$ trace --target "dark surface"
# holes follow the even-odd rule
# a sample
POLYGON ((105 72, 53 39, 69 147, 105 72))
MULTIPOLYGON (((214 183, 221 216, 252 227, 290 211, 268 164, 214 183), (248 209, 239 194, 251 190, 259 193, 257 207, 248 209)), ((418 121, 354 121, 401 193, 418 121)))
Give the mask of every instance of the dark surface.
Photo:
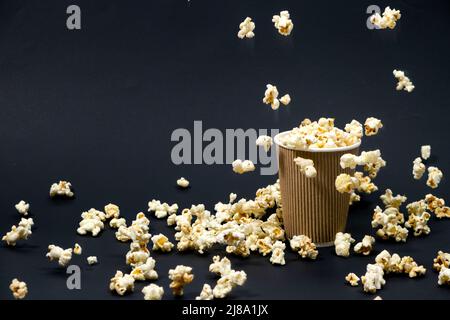
MULTIPOLYGON (((107 229, 98 238, 82 237, 76 234, 81 212, 92 207, 100 208, 111 201, 119 205, 128 222, 154 198, 185 207, 202 202, 211 210, 217 201, 225 201, 231 191, 250 199, 258 187, 274 182, 276 176, 262 176, 257 172, 241 176, 233 173, 230 165, 173 165, 170 158, 172 130, 180 127, 192 130, 194 120, 202 120, 204 128, 292 128, 304 117, 334 116, 340 126, 355 118, 362 121, 368 116, 380 117, 385 125, 380 135, 363 141, 363 149, 381 148, 388 165, 375 180, 380 189, 390 188, 414 201, 431 191, 424 182, 412 179, 412 160, 419 155, 420 144, 431 144, 433 156, 428 163, 437 165, 446 173, 450 172, 449 132, 450 80, 450 5, 448 1, 379 1, 380 8, 389 5, 401 10, 403 17, 394 31, 371 31, 366 28, 366 8, 373 1, 301 1, 232 1, 228 0, 154 1, 76 1, 82 11, 82 31, 66 30, 66 7, 75 1, 37 1, 1 0, 0 5, 0 231, 2 235, 21 219, 13 206, 21 199, 31 202, 31 216, 35 221, 33 236, 13 249, 0 244, 0 299, 10 299, 9 284, 13 276, 27 281, 30 299, 116 299, 108 290, 109 280, 117 270, 129 271, 124 260, 129 246, 116 241, 112 230, 107 229), (76 241, 84 248, 83 256, 71 260, 82 267, 82 290, 66 290, 66 271, 44 257, 49 243, 71 248, 76 241), (276 112, 261 103, 266 83, 273 83, 293 98, 291 105, 276 112), (66 201, 53 201, 48 198, 49 184, 60 179, 72 181, 77 199, 66 201), (292 35, 286 38, 277 33, 271 21, 272 15, 284 9, 290 10, 295 26, 292 35), (414 93, 396 92, 393 68, 405 70, 416 86, 414 93), (256 23, 256 37, 252 40, 239 40, 236 36, 239 23, 249 15, 256 23), (176 189, 175 180, 181 176, 188 177, 192 187, 187 190, 176 189), (100 264, 90 267, 86 262, 87 255, 97 255, 100 264)), ((363 274, 366 265, 383 249, 412 256, 429 269, 425 278, 412 280, 404 276, 388 276, 386 286, 379 294, 385 299, 450 299, 450 289, 437 287, 437 274, 431 270, 432 260, 438 250, 450 251, 450 222, 431 219, 431 235, 423 238, 410 237, 406 244, 376 242, 376 251, 369 257, 352 256, 347 259, 335 256, 333 248, 322 248, 317 262, 302 261, 288 251, 286 267, 273 267, 265 256, 253 255, 248 259, 231 258, 234 269, 247 271, 248 280, 245 286, 234 290, 231 299, 373 299, 359 288, 351 288, 343 282, 348 271, 363 274)), ((194 299, 205 282, 213 284, 216 278, 207 271, 212 255, 224 252, 220 248, 202 257, 193 253, 152 254, 157 260, 158 282, 166 291, 165 298, 171 298, 167 271, 179 263, 194 267, 195 281, 185 290, 185 298, 194 299)), ((347 230, 359 241, 366 233, 374 234, 369 224, 373 208, 379 203, 379 191, 351 209, 347 230)), ((152 217, 151 233, 174 234, 171 229, 152 217)), ((435 193, 450 201, 448 183, 445 178, 435 193)), ((122 299, 143 299, 140 291, 144 284, 138 283, 134 293, 122 299)))

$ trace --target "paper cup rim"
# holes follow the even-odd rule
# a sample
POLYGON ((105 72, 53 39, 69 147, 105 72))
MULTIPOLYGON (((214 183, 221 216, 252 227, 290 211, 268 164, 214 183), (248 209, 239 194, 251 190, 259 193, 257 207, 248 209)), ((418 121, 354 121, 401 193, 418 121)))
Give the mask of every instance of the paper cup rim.
POLYGON ((308 152, 315 153, 339 152, 348 151, 358 148, 361 144, 361 139, 356 143, 352 145, 343 147, 327 148, 310 148, 306 149, 300 148, 293 148, 285 146, 280 140, 280 137, 286 135, 292 131, 290 129, 289 131, 285 131, 278 134, 274 137, 274 140, 275 144, 286 149, 291 150, 308 152))

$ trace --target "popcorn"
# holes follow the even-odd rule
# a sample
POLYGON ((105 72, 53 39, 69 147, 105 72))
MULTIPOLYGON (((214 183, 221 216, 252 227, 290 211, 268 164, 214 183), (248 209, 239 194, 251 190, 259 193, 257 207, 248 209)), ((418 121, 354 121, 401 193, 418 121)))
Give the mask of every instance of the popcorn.
POLYGON ((387 250, 383 250, 375 259, 377 265, 383 268, 386 273, 396 273, 398 274, 403 273, 408 274, 409 278, 414 278, 418 276, 426 274, 426 270, 421 264, 420 266, 416 263, 412 257, 408 256, 401 257, 397 254, 391 255, 387 250))
POLYGON ((361 277, 361 280, 364 287, 364 292, 375 293, 378 289, 379 291, 386 282, 383 276, 384 276, 384 272, 382 267, 376 264, 368 264, 367 267, 367 271, 365 275, 361 277))
POLYGON ((291 98, 289 94, 286 94, 282 96, 279 100, 282 104, 286 106, 291 102, 291 98))
POLYGON ((359 285, 360 278, 354 273, 349 273, 345 278, 345 279, 350 285, 354 287, 359 285))
POLYGON ((341 193, 353 193, 354 188, 357 188, 358 182, 358 180, 351 176, 347 174, 341 174, 336 178, 335 182, 335 186, 337 191, 341 193))
POLYGON ((77 229, 77 233, 81 235, 85 235, 90 232, 94 237, 98 235, 100 231, 104 229, 104 225, 103 221, 106 221, 106 214, 93 208, 88 211, 81 214, 82 219, 79 224, 79 228, 77 229))
POLYGON ((106 215, 106 219, 112 219, 110 218, 118 219, 120 215, 120 210, 118 206, 114 204, 110 203, 104 207, 104 211, 106 215))
POLYGON ((114 277, 110 279, 110 290, 113 291, 122 296, 127 292, 135 290, 134 289, 134 284, 135 280, 132 276, 128 274, 124 274, 120 271, 116 271, 116 273, 114 277))
POLYGON ((397 91, 404 90, 410 93, 411 92, 416 88, 407 76, 406 77, 403 71, 397 70, 393 70, 393 73, 398 82, 396 88, 397 91))
POLYGON ((22 200, 20 202, 15 205, 16 210, 22 215, 27 217, 28 213, 30 206, 29 204, 22 200))
POLYGON ((446 267, 442 267, 439 273, 438 280, 438 284, 441 285, 450 285, 450 269, 446 267))
POLYGON ((386 166, 386 163, 384 159, 382 159, 380 150, 376 150, 372 151, 363 151, 359 157, 353 154, 345 154, 341 156, 340 161, 340 165, 342 169, 350 168, 351 169, 355 169, 357 165, 364 166, 364 170, 368 172, 371 178, 375 178, 381 168, 386 166))
POLYGON ((255 167, 252 161, 250 160, 245 160, 243 161, 239 159, 237 159, 232 163, 233 171, 236 173, 241 174, 253 171, 255 170, 255 167))
POLYGON ((427 209, 434 213, 436 217, 440 219, 446 217, 446 218, 450 218, 450 208, 446 206, 445 205, 445 200, 440 198, 438 198, 431 194, 427 194, 425 197, 424 201, 427 207, 427 209))
POLYGON ((243 271, 237 271, 231 270, 228 274, 222 275, 217 282, 216 286, 213 288, 213 292, 214 298, 223 298, 227 297, 230 292, 237 286, 242 286, 246 282, 247 278, 247 274, 243 271))
POLYGON ((318 252, 316 249, 316 245, 312 242, 310 238, 304 235, 298 235, 293 237, 290 241, 290 245, 292 250, 297 251, 302 258, 308 258, 314 260, 317 258, 318 252))
POLYGON ((153 200, 148 203, 148 212, 155 212, 155 216, 160 219, 163 218, 167 217, 167 215, 170 215, 176 213, 178 209, 178 205, 176 204, 170 205, 166 203, 162 203, 158 200, 153 199, 153 200))
POLYGON ((361 254, 365 255, 365 256, 370 254, 373 249, 373 245, 375 242, 375 238, 371 237, 373 236, 365 235, 361 242, 357 243, 354 248, 355 253, 361 254))
POLYGON ((443 176, 443 174, 441 170, 440 170, 436 167, 430 166, 428 169, 428 178, 427 182, 426 182, 428 186, 434 189, 437 188, 443 176))
POLYGON ((96 256, 89 256, 88 258, 87 256, 87 261, 89 265, 97 264, 98 262, 98 260, 96 256))
POLYGON ((145 286, 142 290, 143 295, 144 293, 144 299, 147 300, 162 300, 163 294, 164 294, 164 290, 163 287, 158 286, 154 284, 149 284, 151 285, 145 286))
POLYGON ((429 159, 431 155, 431 146, 429 145, 425 145, 421 146, 421 157, 425 160, 429 159))
POLYGON ((204 284, 201 292, 200 295, 196 297, 196 300, 212 300, 214 297, 213 291, 210 285, 208 284, 204 284))
POLYGON ((405 202, 406 202, 407 198, 406 196, 398 195, 394 197, 392 192, 391 189, 385 189, 385 194, 380 196, 380 198, 384 204, 386 208, 394 208, 399 209, 401 205, 405 202))
POLYGON ((426 166, 422 163, 422 159, 419 157, 417 157, 413 162, 413 170, 412 172, 414 179, 419 180, 421 179, 426 170, 426 166))
POLYGON ((407 206, 409 217, 405 224, 405 227, 414 229, 414 236, 419 236, 425 234, 425 235, 430 234, 431 230, 427 224, 431 216, 428 212, 425 212, 427 206, 423 200, 409 204, 407 206))
POLYGON ((354 192, 353 192, 350 194, 349 205, 351 205, 356 202, 359 202, 361 198, 359 195, 354 192))
POLYGON ((363 134, 363 127, 361 123, 356 120, 352 120, 349 124, 346 124, 344 130, 348 133, 358 138, 362 138, 363 134))
POLYGON ((209 267, 209 271, 218 275, 223 275, 229 273, 231 270, 231 262, 227 257, 223 257, 222 260, 218 255, 213 257, 213 262, 209 267))
POLYGON ((173 295, 178 296, 179 296, 183 295, 184 291, 184 286, 185 286, 193 281, 194 277, 192 273, 192 269, 193 268, 182 265, 178 265, 175 269, 170 269, 169 272, 169 278, 172 282, 170 284, 170 288, 172 289, 173 295))
POLYGON ((27 283, 26 285, 26 283, 15 278, 16 279, 13 279, 9 287, 15 299, 24 299, 28 293, 27 283))
POLYGON ((286 10, 280 12, 280 15, 274 15, 272 19, 272 22, 274 22, 275 27, 281 35, 288 36, 291 32, 294 26, 291 19, 290 20, 290 15, 288 11, 286 10))
POLYGON ((374 211, 371 224, 373 228, 382 227, 382 228, 377 230, 376 235, 382 239, 386 240, 390 238, 394 238, 398 242, 402 241, 405 242, 407 238, 408 234, 408 230, 400 225, 404 222, 404 215, 400 212, 398 208, 394 207, 389 207, 384 210, 377 206, 374 211))
POLYGON ((300 167, 300 171, 308 178, 313 178, 317 176, 317 172, 314 166, 314 164, 313 160, 301 158, 302 157, 296 157, 298 158, 294 158, 294 161, 297 166, 300 167))
POLYGON ((189 181, 183 177, 181 177, 181 178, 177 180, 177 185, 182 188, 187 188, 189 185, 189 181))
POLYGON ((270 260, 271 263, 274 264, 285 265, 285 260, 284 255, 285 257, 284 249, 285 251, 286 246, 283 242, 279 241, 276 241, 272 247, 272 254, 270 260))
POLYGON ((240 29, 237 35, 241 39, 248 38, 252 38, 255 36, 254 32, 253 32, 255 28, 255 24, 250 17, 246 17, 244 21, 240 23, 239 28, 240 29))
POLYGON ((280 104, 280 102, 278 98, 279 93, 276 86, 270 85, 272 84, 267 84, 266 87, 267 88, 264 95, 263 102, 264 103, 268 105, 271 105, 271 107, 273 110, 277 110, 279 108, 280 104))
POLYGON ((377 296, 372 300, 383 300, 382 297, 378 296, 377 296))
POLYGON ((438 255, 437 256, 433 261, 433 267, 436 271, 440 272, 442 268, 449 268, 450 266, 450 254, 442 251, 438 251, 438 255))
POLYGON ((382 121, 378 119, 373 117, 368 117, 370 118, 367 118, 364 125, 365 131, 365 135, 368 136, 372 136, 377 134, 380 128, 381 129, 383 126, 382 121))
POLYGON ((373 14, 370 18, 371 23, 378 27, 378 28, 383 29, 389 28, 390 29, 394 29, 396 25, 396 23, 401 17, 401 15, 400 10, 392 9, 388 6, 388 8, 387 6, 382 14, 382 16, 378 13, 373 14))
POLYGON ((59 183, 55 183, 51 185, 50 192, 50 197, 55 197, 57 196, 66 197, 70 198, 74 196, 74 194, 71 189, 72 186, 70 182, 64 181, 59 181, 59 183))
POLYGON ((350 247, 353 242, 356 240, 352 238, 350 233, 344 233, 340 232, 336 234, 335 240, 334 242, 336 255, 344 257, 348 257, 350 253, 350 247))
POLYGON ((126 257, 126 263, 134 267, 146 263, 146 262, 150 255, 148 250, 146 247, 146 243, 143 245, 137 242, 132 242, 130 245, 130 250, 127 252, 126 257))
POLYGON ((130 274, 135 280, 140 281, 150 280, 154 280, 158 279, 158 273, 153 269, 155 269, 156 261, 151 257, 147 257, 147 258, 144 263, 141 263, 134 267, 131 273, 130 274))
POLYGON ((167 237, 160 233, 159 235, 156 235, 151 238, 151 239, 153 243, 153 250, 160 250, 163 252, 170 252, 172 249, 174 245, 171 243, 167 237))
POLYGON ((271 147, 273 143, 273 141, 271 137, 266 135, 262 135, 258 137, 256 141, 256 145, 263 147, 266 152, 268 152, 271 147))
POLYGON ((72 258, 72 249, 64 249, 58 246, 53 245, 49 245, 48 248, 48 252, 46 255, 49 259, 51 261, 57 260, 60 266, 64 267, 67 266, 72 258))
POLYGON ((76 255, 81 255, 82 253, 82 247, 77 243, 76 242, 73 250, 73 253, 76 255))
POLYGON ((372 181, 371 183, 371 178, 367 176, 364 176, 362 172, 355 172, 353 178, 357 180, 358 182, 356 183, 357 187, 357 191, 362 192, 369 194, 378 190, 378 188, 372 181))
POLYGON ((6 245, 15 246, 18 240, 28 240, 28 238, 32 233, 31 229, 34 224, 34 222, 32 218, 21 218, 21 220, 18 225, 19 226, 14 225, 11 227, 11 231, 7 232, 2 238, 2 241, 4 241, 8 244, 6 245))
POLYGON ((126 220, 123 218, 114 218, 110 220, 109 224, 111 228, 118 229, 122 226, 122 227, 126 227, 126 220))

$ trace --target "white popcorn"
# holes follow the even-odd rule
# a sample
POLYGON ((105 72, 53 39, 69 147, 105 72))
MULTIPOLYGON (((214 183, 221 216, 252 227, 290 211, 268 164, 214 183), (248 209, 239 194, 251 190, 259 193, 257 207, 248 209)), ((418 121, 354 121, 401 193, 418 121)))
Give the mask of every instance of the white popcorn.
POLYGON ((413 170, 412 172, 414 179, 419 180, 421 179, 424 174, 426 170, 426 166, 422 163, 422 159, 419 157, 417 157, 413 162, 413 170))
POLYGON ((89 256, 88 258, 87 256, 87 261, 89 265, 97 264, 98 262, 98 260, 96 256, 89 256))
POLYGON ((285 260, 284 255, 285 257, 284 249, 285 251, 286 246, 283 242, 279 241, 276 241, 272 247, 272 254, 270 260, 271 263, 274 264, 285 265, 285 260))
POLYGON ((90 232, 94 237, 98 235, 100 231, 104 229, 104 225, 103 221, 106 221, 106 214, 93 208, 88 211, 81 214, 82 219, 79 224, 79 228, 77 229, 77 233, 81 235, 85 235, 90 232))
POLYGON ((364 176, 362 172, 355 172, 354 175, 353 179, 356 179, 357 183, 356 184, 357 188, 355 189, 359 192, 363 192, 369 194, 378 190, 378 188, 372 181, 371 183, 371 178, 367 176, 364 176))
POLYGON ((346 124, 344 129, 346 132, 359 138, 362 138, 363 134, 363 125, 359 122, 357 120, 353 120, 348 124, 346 124))
POLYGON ((380 128, 381 129, 383 126, 382 121, 378 119, 373 117, 368 117, 370 118, 367 118, 364 125, 365 131, 365 135, 368 136, 372 136, 377 134, 380 128))
POLYGON ((377 296, 372 300, 378 300, 376 301, 380 300, 384 300, 381 298, 383 297, 377 296))
POLYGON ((371 237, 373 236, 365 235, 361 242, 357 243, 354 248, 355 253, 366 255, 369 255, 373 249, 373 245, 375 242, 375 238, 371 237))
POLYGON ((272 84, 267 84, 266 86, 266 90, 264 94, 263 103, 270 105, 273 110, 277 110, 280 106, 280 102, 278 98, 279 93, 276 86, 270 85, 272 84))
POLYGON ((130 274, 135 280, 140 281, 150 280, 154 280, 158 279, 158 274, 155 269, 156 263, 156 261, 151 257, 147 257, 146 261, 136 266, 135 266, 130 274))
POLYGON ((382 239, 385 240, 392 238, 398 242, 402 241, 405 242, 407 238, 408 234, 408 230, 400 225, 404 222, 404 216, 399 210, 399 208, 393 206, 391 207, 387 207, 384 211, 379 207, 377 206, 374 211, 371 224, 373 228, 382 227, 382 228, 377 230, 376 235, 382 239))
POLYGON ((316 245, 312 242, 310 238, 304 235, 298 235, 293 237, 290 241, 290 245, 292 250, 297 251, 302 258, 308 258, 314 260, 316 259, 318 255, 318 251, 316 249, 316 245))
POLYGON ((450 207, 445 206, 445 200, 440 198, 438 198, 431 194, 427 194, 425 197, 424 201, 428 209, 429 210, 435 214, 438 219, 445 218, 450 218, 450 207))
POLYGON ((288 11, 286 10, 280 12, 280 15, 274 15, 272 19, 272 23, 273 21, 275 27, 281 35, 288 36, 291 32, 294 26, 291 19, 290 20, 290 15, 288 11))
POLYGON ((294 158, 294 160, 295 164, 299 167, 301 172, 308 178, 313 178, 317 176, 317 172, 314 166, 314 164, 313 160, 301 158, 302 157, 296 157, 298 158, 294 158))
POLYGON ((189 186, 190 182, 186 179, 183 177, 181 177, 181 178, 177 180, 177 185, 182 188, 187 188, 189 186))
POLYGON ((58 260, 59 265, 64 267, 68 265, 72 258, 72 249, 64 249, 58 246, 54 245, 49 245, 48 248, 48 252, 45 256, 49 258, 50 261, 58 260))
POLYGON ((358 286, 360 279, 355 273, 349 273, 345 278, 345 279, 352 287, 358 286))
POLYGON ((112 218, 109 223, 110 227, 115 229, 119 229, 121 226, 126 227, 126 222, 125 218, 112 218))
POLYGON ((14 225, 11 227, 11 231, 7 232, 2 238, 2 241, 4 241, 8 244, 6 245, 15 246, 18 240, 27 240, 28 238, 32 233, 31 229, 34 224, 34 222, 32 218, 21 218, 21 220, 18 225, 19 226, 14 225))
POLYGON ((421 146, 421 157, 425 160, 429 159, 431 155, 431 146, 429 145, 425 145, 421 146))
POLYGON ((384 204, 386 208, 395 208, 399 209, 404 202, 406 202, 407 198, 406 196, 399 195, 393 196, 393 191, 389 189, 385 189, 385 194, 380 196, 380 198, 384 204))
POLYGON ((394 29, 396 25, 396 23, 401 17, 401 15, 400 10, 392 9, 388 6, 388 8, 387 6, 382 14, 382 16, 378 13, 373 14, 370 18, 371 23, 378 27, 378 28, 383 29, 389 28, 390 29, 394 29))
POLYGON ((160 234, 153 236, 151 239, 153 243, 153 251, 160 250, 163 252, 170 252, 172 249, 174 245, 172 244, 166 236, 160 233, 160 234))
POLYGON ((342 169, 350 168, 355 170, 356 166, 364 166, 364 170, 368 172, 370 178, 375 178, 381 168, 386 166, 386 162, 381 156, 380 150, 375 150, 371 151, 363 151, 360 156, 358 156, 351 154, 345 154, 341 156, 340 161, 340 165, 342 169))
POLYGON ((286 106, 291 102, 291 98, 289 94, 286 94, 282 96, 279 100, 282 104, 286 106))
POLYGON ((233 171, 236 173, 241 174, 253 171, 255 170, 255 167, 252 161, 250 160, 245 160, 243 161, 239 159, 236 159, 232 164, 233 171))
POLYGON ((239 28, 240 29, 237 35, 240 39, 248 38, 252 38, 256 35, 254 34, 255 24, 250 17, 246 17, 244 21, 240 23, 239 28))
POLYGON ((350 233, 344 233, 340 232, 336 234, 335 240, 334 242, 336 255, 344 257, 348 257, 350 254, 350 247, 353 242, 356 240, 352 238, 350 233))
POLYGON ((351 205, 356 202, 359 202, 361 199, 360 195, 359 195, 354 192, 353 192, 350 194, 349 205, 351 205))
POLYGON ((137 242, 132 242, 130 245, 130 250, 127 252, 126 257, 126 263, 134 267, 146 263, 146 262, 150 255, 145 242, 144 245, 143 245, 137 242))
POLYGON ((220 275, 224 275, 230 272, 231 270, 231 262, 227 257, 223 257, 222 260, 218 255, 213 257, 213 262, 209 267, 209 271, 216 274, 220 275))
POLYGON ((443 178, 443 174, 441 170, 440 170, 436 167, 430 166, 428 169, 428 179, 426 183, 428 186, 434 189, 437 188, 442 178, 443 178))
POLYGON ((396 88, 396 90, 401 91, 399 90, 404 90, 410 93, 411 92, 415 89, 415 87, 411 81, 407 76, 405 76, 404 72, 399 70, 393 70, 393 73, 398 82, 396 88))
POLYGON ((358 164, 359 166, 360 160, 361 159, 357 156, 356 155, 347 153, 347 154, 342 155, 340 159, 340 165, 342 169, 348 168, 353 169, 355 169, 358 164))
POLYGON ((74 196, 74 194, 71 189, 72 186, 70 182, 64 181, 59 181, 59 183, 55 183, 51 185, 50 192, 50 196, 53 197, 60 196, 64 197, 68 197, 70 198, 74 196))
POLYGON ((20 202, 15 205, 16 210, 22 215, 27 217, 28 213, 30 206, 29 204, 22 200, 20 202))
POLYGON ((450 285, 450 269, 445 267, 444 267, 440 270, 438 278, 438 284, 441 285, 450 285))
POLYGON ((362 284, 364 285, 364 292, 375 293, 378 289, 379 291, 386 282, 383 276, 384 276, 383 268, 380 266, 376 264, 368 264, 367 267, 367 271, 365 275, 361 277, 362 284))
POLYGON ((438 251, 438 255, 437 256, 433 261, 433 267, 436 271, 440 272, 442 268, 449 268, 450 266, 450 253, 446 253, 442 251, 438 251))
POLYGON ((213 290, 209 284, 204 284, 201 292, 200 295, 196 297, 196 300, 213 300, 214 298, 213 290))
POLYGON ((77 255, 81 255, 82 253, 82 247, 77 243, 75 243, 73 251, 73 254, 77 255))
POLYGON ((427 206, 424 200, 419 200, 421 201, 411 203, 407 205, 409 216, 408 221, 405 222, 405 227, 414 229, 414 236, 419 236, 424 234, 426 235, 430 233, 431 231, 430 227, 427 224, 431 216, 427 211, 426 213, 427 206))
POLYGON ((192 268, 187 266, 182 265, 178 265, 175 269, 170 269, 169 272, 169 279, 171 280, 170 287, 172 290, 173 295, 178 296, 179 296, 183 295, 184 291, 184 287, 192 282, 194 278, 194 276, 192 273, 192 268))
POLYGON ((15 299, 24 299, 28 293, 27 283, 26 285, 26 283, 15 278, 16 279, 13 279, 9 287, 15 299))
POLYGON ((153 199, 153 200, 148 203, 148 212, 154 212, 156 217, 160 219, 167 217, 167 215, 170 215, 176 213, 178 209, 178 205, 176 204, 169 205, 168 203, 162 203, 158 200, 153 199))
POLYGON ((116 271, 116 273, 114 277, 110 279, 110 290, 113 291, 122 296, 127 292, 135 290, 134 289, 134 284, 135 280, 132 276, 128 274, 124 274, 120 271, 116 271))
POLYGON ((143 295, 144 293, 144 299, 147 300, 162 300, 163 294, 164 294, 164 290, 163 287, 158 286, 155 284, 151 284, 147 286, 145 286, 142 290, 143 295))
POLYGON ((335 187, 338 192, 343 193, 353 193, 354 191, 358 186, 358 179, 354 178, 347 174, 340 174, 340 175, 336 177, 335 183, 335 187))
POLYGON ((120 215, 120 210, 118 206, 114 204, 110 203, 104 207, 104 211, 106 216, 106 219, 112 219, 110 218, 118 219, 120 215))
POLYGON ((229 274, 224 275, 218 280, 216 285, 213 290, 214 298, 223 298, 227 297, 232 290, 237 286, 242 286, 246 282, 247 278, 247 274, 243 271, 237 271, 231 270, 229 274))
POLYGON ((271 137, 266 135, 262 135, 258 137, 256 141, 256 145, 263 147, 266 152, 268 152, 271 147, 273 143, 273 141, 271 137))
POLYGON ((408 275, 411 279, 417 277, 426 273, 426 269, 421 265, 420 266, 416 263, 412 257, 408 256, 401 257, 397 254, 391 255, 387 250, 383 250, 375 259, 376 264, 383 268, 386 273, 395 273, 399 274, 403 273, 408 275))

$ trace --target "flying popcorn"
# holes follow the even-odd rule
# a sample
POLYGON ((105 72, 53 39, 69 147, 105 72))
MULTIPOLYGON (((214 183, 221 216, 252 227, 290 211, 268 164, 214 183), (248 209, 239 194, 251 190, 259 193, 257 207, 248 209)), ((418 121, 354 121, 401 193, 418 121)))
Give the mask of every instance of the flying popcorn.
POLYGON ((423 176, 426 170, 426 166, 422 163, 422 159, 419 157, 417 157, 413 162, 413 169, 412 173, 415 180, 420 180, 423 176))
POLYGON ((233 171, 236 173, 241 174, 253 171, 255 170, 255 167, 252 161, 250 160, 245 160, 243 161, 239 159, 236 159, 232 164, 233 171))
POLYGON ((354 287, 359 285, 360 278, 354 273, 349 273, 345 278, 345 279, 350 285, 354 287))
POLYGON ((354 248, 355 253, 361 254, 367 256, 365 255, 369 255, 372 251, 373 249, 373 245, 375 242, 375 238, 371 237, 373 236, 366 235, 362 240, 362 241, 356 244, 354 248))
POLYGON ((344 233, 340 232, 336 234, 336 237, 334 242, 336 255, 338 256, 347 257, 350 255, 350 247, 353 242, 356 240, 352 238, 350 233, 344 233))
POLYGON ((377 149, 372 151, 363 151, 359 157, 353 154, 345 154, 341 156, 340 161, 340 165, 342 169, 351 168, 349 169, 354 169, 358 166, 364 166, 364 170, 369 173, 369 178, 375 178, 381 168, 386 166, 386 162, 381 156, 381 151, 377 149))
POLYGON ((316 259, 318 255, 318 251, 316 249, 316 245, 312 242, 310 238, 304 235, 297 235, 299 236, 294 236, 290 241, 290 245, 292 250, 297 251, 302 258, 308 258, 314 260, 316 259))
POLYGON ((421 157, 425 160, 429 159, 431 155, 431 146, 429 145, 425 145, 421 146, 421 157))
POLYGON ((174 245, 171 243, 167 237, 160 233, 160 234, 153 236, 151 239, 153 243, 153 251, 160 250, 163 252, 170 252, 172 249, 174 245))
POLYGON ((286 106, 291 102, 291 98, 289 94, 286 94, 282 96, 279 100, 282 104, 286 106))
POLYGON ((434 213, 435 214, 437 218, 441 219, 442 218, 450 218, 450 209, 447 205, 446 207, 444 199, 438 198, 431 194, 427 194, 424 200, 427 206, 428 210, 434 213))
POLYGON ((336 177, 335 183, 335 187, 338 192, 343 193, 352 193, 359 185, 359 181, 358 179, 347 174, 340 174, 340 175, 336 177))
POLYGON ((397 22, 401 17, 401 15, 400 10, 392 9, 388 6, 388 8, 387 6, 382 14, 382 16, 378 13, 373 14, 370 18, 371 23, 380 29, 387 29, 385 28, 394 29, 395 27, 397 22))
POLYGON ((428 169, 428 178, 426 184, 433 189, 437 188, 443 177, 443 174, 441 170, 440 170, 436 167, 430 166, 428 169))
POLYGON ((182 265, 178 265, 175 269, 170 269, 169 272, 169 278, 172 282, 170 283, 170 287, 172 290, 173 295, 178 296, 182 296, 184 292, 184 287, 192 282, 194 278, 194 276, 192 273, 192 269, 193 268, 182 265))
POLYGON ((128 274, 124 274, 120 271, 116 271, 116 273, 114 277, 110 279, 110 290, 115 292, 121 296, 122 296, 127 292, 133 291, 134 289, 134 284, 135 280, 132 276, 128 274))
POLYGON ((87 256, 87 261, 89 265, 93 265, 98 263, 98 258, 95 256, 89 256, 88 258, 87 256))
POLYGON ((266 90, 264 94, 263 103, 270 105, 273 110, 277 110, 280 106, 280 102, 278 98, 279 93, 276 86, 270 85, 272 84, 267 84, 266 86, 266 90))
POLYGON ((391 238, 398 242, 406 242, 408 234, 408 230, 400 225, 404 222, 404 216, 399 210, 399 208, 393 207, 387 207, 384 211, 379 207, 377 206, 374 211, 371 224, 373 228, 382 227, 376 231, 376 235, 382 239, 386 240, 391 238))
POLYGON ((414 236, 426 235, 430 233, 431 231, 430 227, 427 224, 431 216, 427 211, 426 213, 427 206, 424 200, 419 200, 421 201, 414 202, 407 205, 407 209, 409 214, 409 218, 405 223, 405 227, 410 228, 414 230, 414 236))
POLYGON ((280 12, 280 15, 274 15, 272 19, 272 22, 274 22, 275 27, 281 35, 288 36, 291 32, 294 26, 291 19, 290 20, 290 15, 288 11, 286 10, 280 12))
POLYGON ((294 159, 295 164, 299 167, 301 172, 308 178, 314 178, 317 176, 317 172, 314 166, 314 164, 313 160, 301 158, 302 157, 298 157, 294 159))
POLYGON ((58 261, 59 265, 63 267, 64 267, 68 265, 72 258, 72 249, 64 249, 58 246, 54 245, 49 245, 48 248, 48 252, 46 256, 50 261, 54 261, 54 260, 58 261))
POLYGON ((177 185, 182 188, 187 188, 189 185, 189 181, 183 177, 181 177, 181 178, 177 180, 177 185))
POLYGON ((148 203, 148 212, 154 212, 156 217, 160 219, 167 217, 167 215, 175 214, 179 208, 177 204, 174 204, 170 205, 167 203, 162 203, 158 200, 153 199, 153 200, 148 203))
POLYGON ((196 300, 213 300, 214 298, 213 290, 209 284, 204 284, 204 285, 201 292, 200 291, 200 295, 196 297, 196 300))
POLYGON ((15 205, 16 210, 22 215, 27 217, 28 213, 30 206, 29 204, 22 200, 20 202, 15 205))
POLYGON ((404 90, 410 93, 411 92, 415 89, 415 87, 411 81, 407 76, 405 76, 404 72, 399 70, 394 70, 393 73, 398 82, 396 88, 397 91, 404 90))
POLYGON ((28 240, 28 238, 32 233, 31 229, 34 224, 34 222, 32 218, 21 218, 21 220, 18 225, 19 226, 14 225, 11 227, 11 231, 7 232, 2 238, 2 241, 4 241, 10 246, 15 246, 18 241, 21 240, 28 240))
POLYGON ((372 136, 377 134, 380 128, 381 129, 383 126, 382 121, 378 119, 373 117, 368 117, 370 118, 367 118, 364 125, 365 131, 365 135, 368 136, 372 136))
POLYGON ((72 186, 70 182, 64 181, 59 181, 59 183, 55 183, 51 185, 50 192, 50 197, 54 197, 58 196, 62 197, 66 197, 70 198, 74 196, 74 194, 71 189, 72 186))
POLYGON ((273 143, 273 141, 271 137, 266 135, 262 135, 258 137, 256 141, 256 145, 260 146, 264 148, 265 152, 268 152, 271 147, 273 143))
POLYGON ((255 24, 250 17, 246 17, 244 21, 240 23, 239 28, 240 29, 237 35, 241 39, 248 38, 252 38, 256 35, 254 34, 255 24))
POLYGON ((383 276, 384 276, 384 272, 382 267, 376 264, 368 264, 367 267, 367 271, 365 275, 361 277, 361 281, 364 287, 364 292, 375 293, 378 289, 379 291, 386 282, 383 276))
POLYGON ((73 254, 77 255, 81 255, 82 253, 82 247, 77 243, 75 243, 73 251, 73 254))
POLYGON ((26 285, 26 283, 15 278, 16 279, 13 279, 9 287, 15 299, 19 299, 20 300, 25 298, 28 293, 27 283, 26 285))
POLYGON ((145 286, 142 290, 143 295, 144 293, 144 299, 147 300, 162 300, 163 294, 164 296, 164 291, 163 287, 158 286, 154 284, 149 284, 151 285, 145 286))
POLYGON ((380 196, 380 198, 382 201, 386 208, 394 208, 399 209, 403 203, 407 201, 407 197, 403 195, 399 195, 393 196, 393 193, 391 189, 385 189, 385 194, 380 196))

